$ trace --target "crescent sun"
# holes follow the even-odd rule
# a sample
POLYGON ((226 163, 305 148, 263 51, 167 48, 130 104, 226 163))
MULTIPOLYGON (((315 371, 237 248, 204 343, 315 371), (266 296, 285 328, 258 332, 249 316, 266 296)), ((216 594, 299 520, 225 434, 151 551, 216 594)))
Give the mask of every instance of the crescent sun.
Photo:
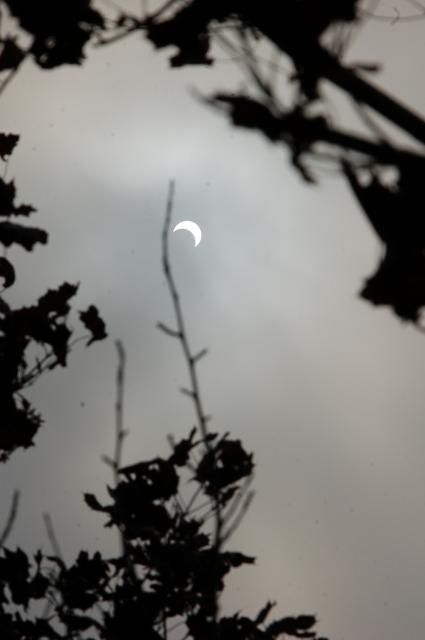
POLYGON ((186 230, 190 232, 193 236, 194 240, 194 247, 198 246, 200 242, 202 237, 202 233, 200 228, 195 222, 186 220, 178 223, 174 228, 173 231, 174 232, 178 230, 186 230))

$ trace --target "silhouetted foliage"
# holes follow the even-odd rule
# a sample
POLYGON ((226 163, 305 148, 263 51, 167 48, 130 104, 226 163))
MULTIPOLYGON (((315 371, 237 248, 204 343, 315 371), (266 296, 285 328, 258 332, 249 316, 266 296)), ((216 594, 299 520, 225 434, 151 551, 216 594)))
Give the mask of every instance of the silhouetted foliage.
POLYGON ((314 178, 306 163, 306 156, 316 153, 318 143, 338 148, 343 152, 334 156, 385 248, 385 255, 375 274, 366 281, 360 295, 375 305, 389 305, 401 319, 419 324, 421 310, 425 305, 424 237, 421 205, 423 198, 421 179, 425 164, 425 156, 398 148, 384 139, 376 141, 376 129, 372 140, 336 129, 328 115, 311 115, 310 106, 321 101, 318 81, 326 78, 345 91, 361 110, 367 106, 399 125, 419 141, 425 143, 425 122, 407 109, 365 81, 358 71, 375 70, 376 66, 360 65, 357 70, 343 67, 342 56, 326 47, 322 35, 337 23, 358 21, 360 3, 356 0, 315 2, 311 0, 279 2, 193 0, 182 5, 167 19, 147 24, 147 37, 159 48, 174 45, 179 51, 170 60, 171 66, 196 63, 212 64, 213 60, 207 55, 218 24, 228 24, 240 46, 227 42, 236 54, 243 55, 252 84, 262 98, 242 93, 218 93, 206 102, 225 108, 234 125, 259 131, 271 141, 289 145, 293 165, 306 182, 315 183, 314 178), (255 55, 255 42, 260 35, 273 44, 279 52, 290 57, 294 66, 293 80, 297 83, 295 107, 282 108, 273 86, 267 79, 255 55), (390 165, 398 170, 399 178, 390 186, 383 186, 379 180, 380 167, 390 165), (372 176, 371 184, 365 187, 360 185, 356 173, 360 167, 366 168, 372 176))
MULTIPOLYGON (((418 197, 415 184, 405 181, 407 163, 421 169, 425 155, 392 144, 365 110, 367 108, 394 123, 421 144, 425 144, 425 120, 368 81, 366 75, 377 71, 380 65, 368 61, 348 66, 342 61, 351 36, 349 29, 372 17, 367 5, 360 0, 293 0, 260 2, 256 0, 166 0, 157 10, 140 16, 132 15, 117 4, 115 11, 105 5, 95 8, 92 0, 68 0, 59 4, 53 0, 33 3, 22 0, 1 0, 0 6, 17 19, 22 34, 13 29, 1 38, 0 71, 6 73, 3 88, 29 55, 43 69, 68 64, 81 64, 84 59, 86 45, 107 45, 140 30, 157 49, 173 47, 177 50, 169 59, 171 67, 214 64, 213 42, 223 46, 240 62, 250 82, 250 91, 218 92, 203 101, 227 112, 234 125, 259 131, 270 140, 288 146, 293 167, 307 183, 314 184, 316 179, 309 165, 309 157, 332 159, 358 198, 360 190, 355 177, 359 169, 367 169, 373 173, 374 184, 382 167, 394 166, 403 177, 403 188, 396 184, 381 189, 383 200, 375 205, 368 200, 368 218, 372 207, 380 207, 383 201, 393 211, 400 206, 397 228, 407 241, 401 254, 385 243, 385 258, 379 263, 377 272, 366 280, 360 296, 376 305, 387 305, 402 319, 419 325, 421 312, 425 304, 422 293, 423 265, 416 246, 410 246, 403 227, 418 226, 420 214, 414 200, 418 197), (320 82, 324 78, 346 93, 370 130, 370 137, 348 131, 334 123, 321 93, 320 82), (277 84, 278 72, 267 66, 255 52, 259 42, 267 42, 280 57, 289 59, 293 69, 287 87, 293 106, 283 107, 277 84), (313 115, 311 108, 321 107, 321 115, 313 115), (341 37, 341 25, 347 25, 345 36, 341 37), (29 44, 21 44, 23 32, 29 44), (406 204, 411 212, 404 216, 406 204)), ((5 242, 14 241, 15 228, 6 222, 0 234, 5 242)), ((393 227, 392 214, 381 215, 381 227, 393 227)), ((395 7, 393 16, 378 16, 393 22, 404 19, 395 7)), ((30 237, 20 235, 21 241, 28 243, 35 237, 33 233, 30 237)), ((5 197, 10 199, 13 189, 11 185, 5 197)))
MULTIPOLYGON (((7 17, 7 33, 0 36, 0 70, 3 90, 28 56, 44 70, 84 62, 87 45, 107 45, 140 30, 155 48, 176 47, 169 60, 171 67, 214 64, 212 43, 217 41, 240 59, 251 83, 250 92, 216 92, 202 101, 225 112, 235 126, 257 131, 273 143, 287 145, 293 166, 308 184, 317 182, 308 159, 328 157, 346 179, 385 250, 376 273, 367 280, 360 295, 373 304, 390 306, 400 318, 418 325, 425 302, 425 228, 422 217, 424 154, 393 144, 365 114, 365 106, 396 124, 421 144, 425 143, 425 121, 365 79, 365 74, 377 71, 375 63, 343 64, 344 44, 332 38, 334 25, 359 23, 361 0, 289 0, 285 2, 248 0, 170 0, 152 14, 139 17, 117 10, 113 16, 94 7, 92 0, 40 1, 0 0, 1 17, 7 17), (370 127, 369 138, 338 127, 327 112, 319 87, 325 78, 347 94, 370 127), (276 89, 276 76, 268 72, 256 54, 256 43, 266 40, 279 55, 288 57, 293 67, 288 85, 292 93, 291 107, 283 106, 276 89), (395 167, 397 177, 384 182, 383 171, 395 167)), ((224 578, 234 568, 255 562, 252 556, 222 549, 243 516, 253 494, 246 492, 254 469, 253 458, 237 440, 208 431, 196 376, 196 364, 206 351, 192 355, 182 323, 178 298, 167 255, 167 235, 171 212, 171 193, 163 236, 163 265, 176 313, 176 330, 159 323, 158 328, 181 341, 193 388, 182 390, 194 400, 197 424, 187 437, 172 445, 171 455, 126 466, 120 465, 123 431, 120 394, 117 403, 117 439, 114 459, 105 458, 114 472, 115 487, 108 487, 110 502, 104 504, 91 492, 83 496, 88 507, 108 517, 105 526, 118 529, 123 552, 113 559, 82 551, 69 567, 58 552, 48 556, 39 551, 31 558, 22 550, 4 547, 16 514, 17 493, 0 542, 0 639, 13 640, 84 638, 166 640, 174 624, 184 626, 185 638, 196 640, 270 640, 287 636, 317 639, 314 616, 286 617, 266 622, 274 604, 268 601, 254 619, 239 615, 220 617, 218 599, 224 588, 224 578), (180 494, 183 473, 197 486, 187 505, 180 494)), ((70 342, 72 334, 67 321, 79 284, 64 283, 41 296, 36 304, 12 310, 2 293, 14 285, 17 273, 6 252, 13 244, 31 252, 37 244, 47 244, 46 231, 11 221, 34 214, 32 205, 17 204, 15 183, 2 177, 0 185, 0 242, 6 249, 0 260, 2 287, 0 298, 0 460, 4 461, 18 448, 30 447, 43 420, 22 393, 44 370, 66 365, 70 346, 85 338, 87 346, 106 337, 105 325, 94 304, 78 314, 89 335, 70 342), (45 354, 31 365, 26 361, 29 346, 40 345, 45 354)), ((7 162, 20 136, 0 133, 0 159, 7 162)), ((123 388, 123 351, 119 352, 118 391, 123 388)))
POLYGON ((58 557, 46 556, 39 550, 31 560, 21 549, 4 549, 0 561, 0 634, 3 639, 82 638, 85 631, 104 639, 155 638, 163 640, 176 616, 194 640, 217 639, 247 640, 251 638, 270 640, 283 637, 316 638, 314 616, 285 617, 266 624, 266 619, 273 605, 269 602, 253 620, 237 615, 214 620, 214 601, 223 590, 225 576, 234 568, 254 562, 254 558, 236 551, 219 551, 214 542, 214 537, 205 526, 209 518, 219 508, 223 509, 231 503, 233 496, 243 488, 242 480, 252 472, 252 463, 235 475, 232 467, 241 459, 250 459, 239 442, 210 433, 212 448, 206 451, 203 439, 194 440, 194 431, 189 437, 176 444, 170 456, 136 464, 120 469, 122 479, 115 490, 109 489, 113 503, 103 506, 92 494, 86 494, 85 499, 90 508, 108 515, 106 526, 116 526, 131 543, 127 548, 129 558, 119 557, 104 559, 98 551, 91 556, 82 550, 73 564, 68 566, 58 557), (182 466, 178 457, 182 449, 189 450, 191 480, 198 484, 200 490, 194 492, 205 505, 202 511, 195 507, 183 507, 179 491, 182 466), (209 461, 210 477, 217 476, 220 487, 212 500, 209 484, 201 480, 206 457, 217 456, 214 469, 209 461), (52 603, 48 615, 36 616, 31 613, 33 602, 47 599, 52 603), (128 558, 136 571, 131 581, 128 575, 128 558), (223 459, 223 449, 233 452, 223 459))
MULTIPOLYGON (((41 68, 52 68, 65 64, 79 64, 84 60, 83 48, 95 32, 104 27, 104 21, 100 13, 92 8, 90 0, 69 0, 59 3, 54 0, 45 0, 41 3, 26 2, 28 0, 4 0, 11 14, 18 20, 20 27, 32 36, 32 43, 27 51, 41 68)), ((25 54, 12 39, 7 39, 0 60, 0 66, 10 70, 13 60, 17 66, 22 60, 25 54)))
MULTIPOLYGON (((66 365, 72 331, 66 322, 71 308, 69 302, 76 294, 79 285, 64 283, 56 289, 48 290, 34 305, 13 309, 4 299, 3 292, 14 284, 16 279, 15 270, 11 262, 5 255, 0 260, 0 276, 3 282, 0 299, 0 461, 5 461, 17 448, 27 448, 33 445, 35 436, 43 421, 41 416, 32 406, 22 393, 44 370, 66 365), (29 347, 39 345, 43 350, 43 357, 35 359, 35 363, 28 364, 27 357, 29 347)), ((0 244, 7 248, 18 245, 30 252, 37 243, 47 244, 48 234, 44 230, 19 223, 10 223, 8 218, 23 216, 28 217, 36 210, 31 205, 15 204, 16 190, 14 182, 0 178, 0 216, 7 219, 0 222, 0 244)), ((80 312, 80 319, 89 333, 87 345, 106 336, 105 325, 92 304, 85 312, 80 312)), ((0 134, 0 155, 4 162, 8 160, 19 139, 15 134, 0 134)))
MULTIPOLYGON (((268 640, 289 636, 304 638, 318 638, 312 627, 317 623, 314 616, 285 617, 266 624, 266 618, 273 605, 269 602, 253 620, 237 615, 214 620, 214 601, 224 588, 224 578, 233 568, 254 563, 255 558, 236 551, 220 551, 205 526, 210 517, 220 509, 230 508, 236 494, 243 493, 243 480, 253 472, 252 456, 245 452, 240 442, 210 432, 208 449, 201 437, 195 440, 195 429, 189 436, 176 444, 170 456, 136 464, 120 469, 122 478, 115 489, 108 489, 113 503, 103 506, 93 494, 84 494, 85 501, 91 509, 108 514, 107 526, 116 526, 130 543, 126 552, 130 557, 103 558, 98 551, 91 556, 83 550, 69 568, 59 557, 45 555, 39 550, 31 560, 19 547, 15 551, 5 548, 0 560, 0 635, 5 639, 34 640, 40 638, 82 638, 85 631, 96 632, 98 637, 112 640, 141 637, 162 640, 167 637, 168 622, 178 617, 181 625, 185 624, 191 638, 195 640, 234 639, 246 640, 253 638, 268 640), (202 511, 194 504, 184 507, 179 493, 182 467, 186 467, 193 481, 200 487, 193 492, 203 504, 202 511), (47 600, 51 602, 49 615, 36 616, 30 612, 34 601, 47 600), (135 571, 132 581, 128 575, 128 559, 135 571), (214 499, 210 496, 214 485, 214 499)), ((230 518, 223 517, 223 523, 231 527, 230 518)))
MULTIPOLYGON (((117 379, 116 449, 114 459, 105 458, 114 471, 115 487, 106 487, 111 501, 104 505, 94 494, 84 493, 84 500, 89 508, 106 516, 105 526, 116 528, 122 543, 122 553, 115 557, 106 559, 98 551, 91 555, 82 550, 69 567, 62 557, 52 529, 50 535, 56 555, 46 555, 40 550, 30 557, 20 548, 12 549, 4 546, 16 513, 16 497, 5 529, 0 539, 0 637, 5 640, 43 640, 96 638, 108 640, 136 639, 167 640, 172 629, 182 627, 186 638, 197 640, 270 640, 289 636, 319 640, 313 628, 317 622, 315 616, 282 617, 268 623, 267 619, 274 604, 269 601, 253 619, 242 615, 221 616, 218 603, 225 586, 224 579, 232 569, 255 562, 255 558, 238 551, 224 550, 224 545, 245 513, 253 495, 248 489, 254 470, 253 456, 245 451, 240 441, 207 430, 195 367, 206 350, 192 356, 183 322, 181 309, 168 259, 167 244, 173 193, 171 189, 163 235, 163 267, 174 306, 177 330, 170 330, 160 323, 159 328, 181 341, 190 374, 191 388, 185 391, 193 400, 198 424, 176 444, 170 436, 171 455, 124 466, 120 465, 122 441, 125 435, 122 422, 122 401, 124 370, 124 352, 121 345, 117 345, 120 358, 117 379), (183 480, 195 487, 188 502, 182 495, 183 480)), ((48 291, 34 308, 22 310, 26 331, 15 321, 16 331, 46 342, 46 318, 64 316, 69 310, 68 299, 75 294, 77 288, 66 283, 56 291, 48 291)), ((105 337, 103 323, 92 305, 80 318, 92 333, 90 341, 105 337)), ((58 353, 51 342, 57 361, 65 364, 66 352, 61 341, 58 353)))

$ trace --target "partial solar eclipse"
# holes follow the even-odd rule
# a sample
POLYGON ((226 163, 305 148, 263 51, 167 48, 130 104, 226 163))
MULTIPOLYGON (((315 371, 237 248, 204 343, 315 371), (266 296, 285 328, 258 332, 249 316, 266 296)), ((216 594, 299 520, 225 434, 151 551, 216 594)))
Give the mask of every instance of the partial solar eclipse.
POLYGON ((202 234, 200 227, 196 223, 192 221, 186 221, 188 220, 180 222, 174 227, 173 232, 180 230, 184 230, 188 231, 193 235, 194 241, 194 247, 198 246, 201 240, 202 234))

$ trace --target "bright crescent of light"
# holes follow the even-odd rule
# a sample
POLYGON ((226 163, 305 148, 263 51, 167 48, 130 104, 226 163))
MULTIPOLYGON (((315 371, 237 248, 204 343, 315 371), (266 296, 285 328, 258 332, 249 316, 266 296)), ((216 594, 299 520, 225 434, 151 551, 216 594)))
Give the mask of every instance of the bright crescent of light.
POLYGON ((194 247, 198 246, 200 242, 202 237, 202 233, 200 228, 195 222, 186 220, 179 223, 174 227, 173 232, 180 230, 186 230, 193 234, 194 240, 194 247))

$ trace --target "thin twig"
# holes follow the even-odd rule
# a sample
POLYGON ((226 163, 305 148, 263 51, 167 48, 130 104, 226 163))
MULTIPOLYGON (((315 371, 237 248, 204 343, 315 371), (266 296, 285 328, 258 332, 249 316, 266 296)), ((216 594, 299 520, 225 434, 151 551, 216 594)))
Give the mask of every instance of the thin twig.
MULTIPOLYGON (((193 401, 200 434, 208 454, 214 452, 208 439, 207 423, 208 419, 203 410, 198 379, 196 369, 197 362, 192 355, 188 341, 178 292, 174 280, 170 265, 168 247, 168 236, 171 223, 171 219, 174 197, 174 181, 170 181, 165 218, 162 236, 162 264, 172 301, 176 320, 178 336, 188 368, 191 387, 189 392, 193 401)), ((222 528, 223 524, 220 504, 218 496, 215 500, 214 516, 215 514, 214 539, 213 548, 218 556, 222 545, 222 528)), ((218 592, 214 589, 214 612, 213 616, 216 638, 219 639, 219 629, 218 625, 219 609, 218 592)))
POLYGON ((14 77, 15 77, 20 65, 17 66, 17 67, 10 71, 6 78, 3 81, 0 85, 0 95, 3 93, 14 77))
POLYGON ((202 486, 199 484, 197 489, 194 492, 187 506, 188 513, 192 514, 191 513, 193 512, 190 511, 195 501, 202 489, 202 486))
POLYGON ((193 399, 195 398, 194 393, 193 391, 183 387, 180 388, 181 393, 188 396, 193 399))
POLYGON ((115 43, 138 31, 139 31, 146 27, 143 23, 135 19, 133 24, 130 25, 121 31, 107 38, 99 36, 92 46, 96 47, 100 47, 115 43))
POLYGON ((195 363, 200 360, 200 359, 206 355, 207 355, 208 351, 206 348, 203 348, 202 350, 192 357, 192 361, 195 363))
MULTIPOLYGON (((20 378, 17 384, 17 388, 22 389, 32 384, 34 379, 44 371, 41 368, 42 365, 46 365, 46 368, 53 368, 59 361, 53 350, 48 351, 43 343, 42 346, 45 350, 45 354, 39 361, 36 357, 37 362, 27 373, 20 378), (47 363, 49 358, 53 358, 52 362, 47 363)), ((71 341, 66 347, 66 353, 69 354, 72 347, 79 342, 92 336, 89 334, 85 334, 71 341)))
MULTIPOLYGON (((179 339, 189 371, 189 375, 191 386, 190 390, 184 388, 184 393, 188 394, 193 399, 199 428, 203 440, 207 449, 209 450, 209 444, 207 440, 207 426, 201 400, 200 391, 196 371, 196 361, 191 353, 186 332, 179 296, 170 267, 168 247, 168 235, 170 226, 174 195, 174 182, 171 180, 166 209, 166 213, 162 236, 162 263, 164 272, 168 285, 174 309, 177 327, 177 331, 168 330, 167 328, 166 332, 179 339)), ((164 331, 166 326, 159 322, 158 325, 164 331)))
MULTIPOLYGON (((262 60, 258 56, 254 57, 244 33, 238 28, 237 33, 242 44, 242 52, 232 43, 230 39, 218 32, 215 35, 218 42, 223 48, 228 50, 233 56, 233 61, 239 65, 243 73, 251 77, 256 85, 266 97, 269 103, 273 102, 277 105, 277 98, 274 92, 270 81, 263 80, 258 69, 258 63, 262 60)), ((276 65, 276 72, 282 71, 280 67, 276 65)), ((269 61, 268 65, 270 71, 271 62, 269 61)))
POLYGON ((116 427, 115 448, 113 460, 114 478, 115 483, 117 486, 119 481, 118 472, 121 465, 122 451, 123 441, 126 435, 126 433, 123 427, 123 408, 124 386, 125 360, 125 351, 121 341, 117 340, 116 339, 115 344, 118 354, 119 364, 118 362, 117 377, 117 396, 115 408, 116 410, 116 427))
POLYGON ((142 11, 144 15, 142 19, 136 17, 128 14, 125 17, 133 22, 122 30, 108 38, 98 37, 94 45, 96 47, 105 46, 117 42, 138 31, 145 29, 156 20, 173 5, 181 2, 183 0, 168 0, 161 8, 149 15, 144 11, 142 5, 142 11))
POLYGON ((231 519, 235 513, 240 503, 247 491, 254 478, 254 473, 247 477, 245 481, 236 494, 233 499, 232 503, 227 507, 226 506, 226 511, 223 516, 223 523, 227 523, 231 519))
POLYGON ((373 119, 364 106, 356 100, 352 100, 353 106, 359 116, 365 124, 372 132, 376 137, 379 143, 389 145, 390 143, 382 130, 379 126, 373 119))
MULTIPOLYGON (((193 514, 197 512, 206 507, 210 507, 210 501, 206 502, 204 502, 204 503, 192 508, 190 512, 190 515, 193 516, 193 514)), ((201 516, 203 519, 206 515, 210 514, 210 508, 209 511, 208 509, 204 515, 205 516, 201 516)), ((213 510, 211 510, 211 513, 213 513, 213 510)))
POLYGON ((65 567, 65 564, 60 546, 54 530, 53 524, 50 515, 47 513, 43 513, 43 519, 45 524, 47 535, 53 551, 58 558, 65 567))
POLYGON ((184 0, 168 0, 168 2, 167 2, 155 12, 148 16, 149 20, 154 20, 159 17, 171 7, 176 4, 182 4, 184 0))
POLYGON ((223 531, 222 538, 223 542, 227 541, 231 536, 245 515, 255 495, 254 491, 250 491, 247 495, 243 504, 237 516, 232 524, 225 533, 223 531))
MULTIPOLYGON (((318 80, 322 79, 330 82, 383 116, 421 143, 425 145, 425 122, 421 115, 416 113, 411 109, 355 73, 352 69, 344 66, 338 58, 320 44, 303 47, 293 43, 293 39, 288 38, 288 28, 277 29, 272 19, 262 28, 262 33, 266 40, 274 44, 280 52, 289 55, 296 67, 308 68, 318 80)), ((260 3, 251 17, 253 22, 257 22, 261 10, 260 3)))
MULTIPOLYGON (((112 459, 106 456, 102 458, 112 468, 115 488, 119 486, 119 470, 121 466, 123 442, 127 433, 124 429, 124 421, 123 417, 124 405, 124 391, 125 369, 126 357, 123 345, 120 340, 116 340, 115 344, 118 354, 118 364, 116 380, 116 385, 117 391, 115 407, 115 439, 114 454, 112 459)), ((132 552, 131 546, 126 537, 125 532, 125 527, 119 526, 119 530, 122 554, 127 564, 128 576, 135 585, 138 581, 138 576, 134 565, 131 560, 132 552)))
POLYGON ((420 12, 416 14, 412 14, 401 16, 397 8, 393 7, 395 15, 392 16, 383 14, 376 14, 370 11, 363 9, 359 10, 360 14, 370 19, 375 19, 373 20, 388 22, 392 25, 399 22, 412 22, 420 20, 425 18, 425 7, 418 2, 414 2, 411 0, 410 4, 417 7, 420 11, 420 12))
POLYGON ((246 67, 250 75, 254 81, 261 90, 269 102, 272 103, 277 104, 277 99, 270 84, 266 80, 261 77, 261 73, 259 69, 258 60, 255 56, 248 38, 246 30, 239 28, 238 33, 245 59, 246 67))
POLYGON ((156 326, 157 326, 157 328, 161 330, 169 336, 179 338, 180 336, 179 332, 171 329, 161 322, 158 322, 156 326))
POLYGON ((20 494, 19 490, 15 490, 12 497, 11 505, 8 518, 6 524, 0 537, 0 548, 4 546, 10 534, 15 521, 17 516, 20 494))

